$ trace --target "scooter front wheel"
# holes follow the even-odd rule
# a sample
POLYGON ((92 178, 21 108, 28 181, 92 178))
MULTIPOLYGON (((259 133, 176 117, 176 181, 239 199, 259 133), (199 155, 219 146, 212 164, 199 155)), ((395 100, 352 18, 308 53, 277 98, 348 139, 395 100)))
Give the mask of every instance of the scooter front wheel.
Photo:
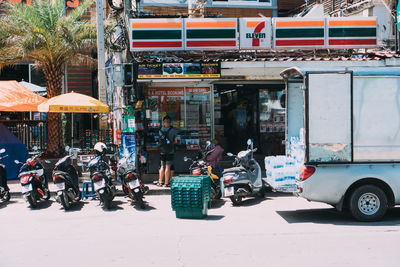
POLYGON ((26 200, 27 200, 30 206, 30 208, 35 208, 37 207, 37 203, 34 199, 32 195, 28 195, 27 197, 26 195, 26 200))
POLYGON ((233 195, 235 196, 231 196, 230 198, 232 202, 233 205, 236 206, 240 205, 242 202, 242 197, 240 196, 233 195))
POLYGON ((63 191, 62 195, 60 196, 60 200, 62 207, 63 205, 64 210, 69 210, 70 206, 69 200, 67 195, 65 191, 63 191))
POLYGON ((111 208, 111 196, 106 192, 102 194, 100 194, 100 197, 103 203, 104 207, 106 210, 110 210, 111 208))

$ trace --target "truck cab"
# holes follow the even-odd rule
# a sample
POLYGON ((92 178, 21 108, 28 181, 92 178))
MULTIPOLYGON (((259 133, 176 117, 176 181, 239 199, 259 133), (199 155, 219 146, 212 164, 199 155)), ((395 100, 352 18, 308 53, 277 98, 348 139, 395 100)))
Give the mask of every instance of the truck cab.
MULTIPOLYGON (((331 204, 339 210, 348 210, 355 219, 362 221, 373 221, 380 220, 389 208, 400 203, 400 67, 362 67, 342 68, 307 69, 293 68, 284 70, 280 75, 285 79, 287 95, 286 141, 303 134, 304 165, 296 182, 297 190, 295 194, 308 200, 331 204)), ((293 152, 287 143, 286 154, 290 156, 293 152)))

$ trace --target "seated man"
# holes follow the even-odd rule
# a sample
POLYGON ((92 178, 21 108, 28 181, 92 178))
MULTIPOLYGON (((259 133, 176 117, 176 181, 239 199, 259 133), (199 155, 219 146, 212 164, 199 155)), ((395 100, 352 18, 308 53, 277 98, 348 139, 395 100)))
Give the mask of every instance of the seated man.
MULTIPOLYGON (((208 165, 212 167, 213 169, 217 170, 217 173, 221 172, 220 171, 219 164, 221 160, 224 150, 219 144, 218 140, 215 139, 211 141, 213 143, 215 147, 211 150, 210 154, 208 154, 206 161, 208 165)), ((220 178, 220 173, 219 176, 220 178)))

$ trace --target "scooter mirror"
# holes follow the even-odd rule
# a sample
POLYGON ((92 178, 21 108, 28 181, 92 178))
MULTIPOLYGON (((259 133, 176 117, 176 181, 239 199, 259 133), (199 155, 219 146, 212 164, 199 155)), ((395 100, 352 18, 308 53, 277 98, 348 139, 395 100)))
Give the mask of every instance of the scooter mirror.
POLYGON ((35 145, 33 148, 34 151, 37 151, 38 149, 37 145, 36 147, 35 145))
POLYGON ((67 145, 65 148, 65 152, 66 150, 68 152, 70 149, 69 145, 68 147, 67 145))
POLYGON ((252 140, 250 139, 247 140, 247 145, 251 146, 250 145, 252 144, 252 140))
POLYGON ((15 160, 14 159, 14 163, 19 164, 20 162, 21 161, 15 160))
POLYGON ((233 155, 233 154, 229 152, 226 154, 230 157, 234 156, 233 155))
POLYGON ((185 155, 184 160, 185 162, 189 160, 188 159, 185 155))
POLYGON ((211 142, 209 141, 207 141, 206 144, 207 147, 211 145, 211 142))
POLYGON ((3 149, 0 149, 0 154, 5 152, 6 151, 3 147, 3 149))

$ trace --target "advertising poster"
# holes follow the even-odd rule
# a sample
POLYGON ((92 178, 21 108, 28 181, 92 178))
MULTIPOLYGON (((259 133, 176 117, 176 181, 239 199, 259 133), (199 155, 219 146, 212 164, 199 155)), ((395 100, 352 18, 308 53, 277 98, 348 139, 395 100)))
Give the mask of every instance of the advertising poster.
POLYGON ((221 78, 220 62, 202 63, 198 63, 142 63, 136 64, 136 72, 137 79, 191 79, 204 79, 221 78))
POLYGON ((133 152, 132 157, 133 162, 135 163, 136 159, 136 138, 135 133, 124 133, 124 131, 121 135, 121 139, 120 154, 121 158, 124 155, 129 154, 133 152))

